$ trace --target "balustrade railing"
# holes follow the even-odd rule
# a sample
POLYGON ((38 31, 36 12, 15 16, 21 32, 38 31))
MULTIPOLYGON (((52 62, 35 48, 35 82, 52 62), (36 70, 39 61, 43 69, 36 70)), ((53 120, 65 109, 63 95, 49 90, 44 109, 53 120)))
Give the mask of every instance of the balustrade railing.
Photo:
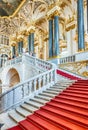
POLYGON ((68 63, 71 62, 75 62, 75 55, 70 56, 61 58, 60 59, 60 64, 68 63))
POLYGON ((13 59, 9 60, 6 61, 4 66, 12 65, 22 62, 22 56, 18 57, 17 57, 13 59))
POLYGON ((43 72, 40 74, 22 83, 20 83, 12 88, 8 91, 0 95, 0 113, 1 113, 9 109, 10 108, 14 107, 22 102, 26 99, 35 95, 41 92, 47 88, 51 86, 57 82, 56 71, 56 67, 55 65, 42 60, 36 58, 31 56, 25 55, 22 56, 22 57, 11 60, 13 61, 6 62, 6 65, 8 65, 20 62, 22 61, 23 62, 26 60, 28 62, 32 65, 36 67, 39 67, 43 72))
POLYGON ((87 51, 85 52, 77 53, 73 55, 66 57, 61 58, 59 59, 59 63, 62 64, 72 62, 76 62, 88 60, 88 52, 87 51))

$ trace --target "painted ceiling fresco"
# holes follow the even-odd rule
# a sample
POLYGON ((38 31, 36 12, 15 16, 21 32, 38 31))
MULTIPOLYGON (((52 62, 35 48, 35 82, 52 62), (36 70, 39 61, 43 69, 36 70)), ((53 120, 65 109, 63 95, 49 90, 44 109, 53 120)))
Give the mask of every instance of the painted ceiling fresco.
POLYGON ((0 14, 1 18, 3 16, 9 16, 13 14, 20 4, 21 4, 22 0, 0 0, 0 14))

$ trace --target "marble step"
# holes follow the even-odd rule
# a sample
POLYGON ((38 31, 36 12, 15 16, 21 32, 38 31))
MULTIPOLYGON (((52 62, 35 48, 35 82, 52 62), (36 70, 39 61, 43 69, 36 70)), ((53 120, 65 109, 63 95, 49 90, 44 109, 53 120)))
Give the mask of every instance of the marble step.
POLYGON ((39 109, 32 106, 25 103, 21 105, 21 107, 27 110, 32 113, 37 110, 39 109))
POLYGON ((49 90, 44 90, 43 92, 51 94, 53 94, 57 95, 59 93, 57 92, 56 92, 52 90, 53 91, 49 90))
POLYGON ((24 117, 25 117, 32 114, 33 113, 26 110, 27 109, 20 107, 22 106, 20 106, 16 108, 16 111, 21 115, 24 117))
POLYGON ((28 100, 30 101, 26 101, 25 103, 30 105, 34 107, 39 109, 42 105, 40 103, 36 102, 32 101, 34 100, 28 100))
POLYGON ((0 123, 3 123, 4 124, 1 129, 1 130, 5 130, 9 129, 9 128, 17 125, 17 123, 8 116, 8 112, 0 114, 0 123))
POLYGON ((51 100, 52 98, 53 97, 48 97, 44 95, 36 95, 35 98, 38 98, 44 101, 46 101, 46 102, 51 100))
POLYGON ((42 99, 36 96, 36 97, 31 99, 32 101, 37 102, 41 104, 42 105, 40 106, 45 105, 46 101, 47 103, 48 101, 42 99))
POLYGON ((52 98, 56 96, 56 94, 52 94, 47 92, 43 92, 43 93, 38 94, 40 95, 44 95, 48 97, 51 97, 52 98))
POLYGON ((53 87, 51 87, 46 90, 52 90, 58 92, 64 91, 62 90, 66 88, 53 87))
POLYGON ((25 119, 25 118, 14 110, 10 111, 8 114, 14 121, 18 123, 19 122, 25 119))
POLYGON ((68 87, 70 85, 54 85, 51 87, 62 88, 60 89, 68 87))
POLYGON ((69 85, 75 82, 65 82, 61 81, 63 82, 58 82, 54 85, 69 85))

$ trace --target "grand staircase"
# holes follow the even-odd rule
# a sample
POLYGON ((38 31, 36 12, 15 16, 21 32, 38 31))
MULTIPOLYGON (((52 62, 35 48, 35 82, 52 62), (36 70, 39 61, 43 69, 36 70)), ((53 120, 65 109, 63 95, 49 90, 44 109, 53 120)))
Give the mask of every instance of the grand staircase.
POLYGON ((88 130, 88 80, 79 80, 75 82, 67 80, 68 81, 64 80, 61 83, 61 81, 57 83, 53 86, 47 89, 33 98, 29 99, 31 100, 26 101, 18 107, 16 109, 9 111, 8 116, 9 114, 10 119, 12 119, 15 123, 15 127, 9 126, 8 130, 88 130), (13 128, 10 128, 11 127, 13 128))
MULTIPOLYGON (((62 80, 57 82, 55 85, 49 88, 48 88, 41 93, 40 93, 32 98, 28 100, 27 100, 19 106, 14 109, 12 109, 7 112, 3 114, 1 114, 1 118, 0 119, 2 119, 4 124, 4 125, 1 130, 5 130, 11 128, 9 127, 17 126, 16 127, 17 130, 17 127, 20 127, 15 125, 18 125, 19 123, 20 122, 26 119, 27 117, 28 116, 33 114, 35 110, 36 111, 39 110, 43 105, 44 107, 46 103, 51 101, 54 97, 60 93, 67 87, 73 83, 75 81, 68 80, 64 80, 61 78, 62 80)), ((30 129, 29 127, 28 129, 30 129)))
POLYGON ((54 65, 29 56, 25 56, 26 60, 28 61, 37 67, 41 68, 44 72, 35 77, 24 82, 19 84, 7 92, 1 95, 0 98, 1 105, 0 112, 3 114, 0 114, 0 124, 1 130, 88 130, 88 80, 83 80, 83 79, 79 77, 73 76, 60 70, 57 73, 60 75, 58 76, 56 76, 56 68, 54 65), (62 76, 60 80, 60 76, 61 74, 62 76), (57 83, 57 77, 59 81, 57 83))

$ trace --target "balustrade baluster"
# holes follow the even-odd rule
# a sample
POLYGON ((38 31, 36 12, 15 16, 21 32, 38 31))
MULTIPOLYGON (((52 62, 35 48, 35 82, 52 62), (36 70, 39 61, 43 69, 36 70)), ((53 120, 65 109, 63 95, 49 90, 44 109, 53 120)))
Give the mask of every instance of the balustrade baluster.
POLYGON ((41 86, 41 77, 39 77, 38 82, 38 87, 40 90, 41 86))
POLYGON ((49 74, 47 74, 47 85, 49 82, 49 74))
POLYGON ((24 98, 25 94, 24 89, 24 85, 22 85, 22 98, 24 98))
POLYGON ((52 84, 53 78, 52 72, 51 71, 50 76, 50 81, 52 84))
POLYGON ((43 75, 43 86, 45 86, 45 75, 43 75))
POLYGON ((36 91, 36 86, 37 82, 35 78, 34 83, 34 91, 36 91))
POLYGON ((33 81, 29 82, 29 95, 32 91, 32 82, 33 81))

